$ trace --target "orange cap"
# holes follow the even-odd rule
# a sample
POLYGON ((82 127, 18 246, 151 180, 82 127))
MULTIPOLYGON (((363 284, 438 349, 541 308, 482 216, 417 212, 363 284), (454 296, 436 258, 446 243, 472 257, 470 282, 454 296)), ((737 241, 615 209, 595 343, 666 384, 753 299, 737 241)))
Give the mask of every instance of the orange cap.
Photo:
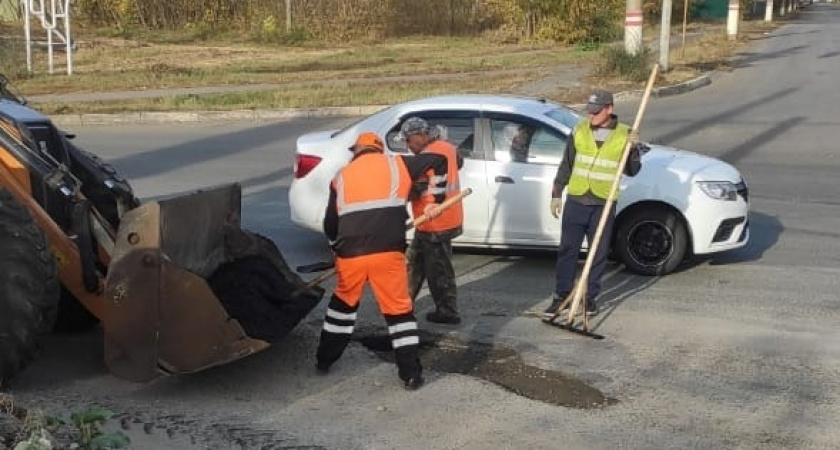
POLYGON ((384 152, 384 144, 382 140, 376 133, 370 132, 366 132, 359 135, 354 145, 349 148, 350 150, 355 152, 360 151, 367 148, 376 150, 380 152, 384 152))

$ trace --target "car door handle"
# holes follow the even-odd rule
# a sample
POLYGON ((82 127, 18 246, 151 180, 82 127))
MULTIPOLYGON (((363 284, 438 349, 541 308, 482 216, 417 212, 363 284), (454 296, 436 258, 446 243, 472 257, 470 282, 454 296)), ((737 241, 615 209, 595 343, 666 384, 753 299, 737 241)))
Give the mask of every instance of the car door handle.
POLYGON ((511 178, 507 176, 496 176, 495 178, 495 182, 500 183, 504 183, 513 184, 514 180, 511 178))

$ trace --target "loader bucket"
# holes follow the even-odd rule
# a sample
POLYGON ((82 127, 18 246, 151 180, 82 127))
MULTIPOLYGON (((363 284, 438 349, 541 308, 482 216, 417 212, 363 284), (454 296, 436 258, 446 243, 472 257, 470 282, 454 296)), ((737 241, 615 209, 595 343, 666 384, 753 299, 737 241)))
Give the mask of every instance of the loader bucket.
MULTIPOLYGON (((241 262, 262 263, 263 277, 280 277, 281 287, 271 286, 274 291, 294 292, 294 287, 303 285, 303 281, 285 268, 280 251, 265 251, 267 240, 240 228, 241 189, 238 184, 217 187, 170 199, 146 203, 124 215, 118 231, 106 281, 104 325, 105 361, 112 374, 131 381, 145 382, 164 374, 189 373, 224 364, 266 349, 271 344, 268 340, 251 337, 229 309, 243 308, 242 302, 253 302, 254 294, 243 300, 231 297, 252 288, 247 286, 211 287, 211 281, 219 269, 235 267, 241 262), (215 292, 224 292, 224 302, 215 292)), ((315 288, 295 297, 291 305, 283 305, 275 339, 290 331, 321 299, 324 290, 315 288)), ((217 285, 227 280, 217 275, 217 285)))

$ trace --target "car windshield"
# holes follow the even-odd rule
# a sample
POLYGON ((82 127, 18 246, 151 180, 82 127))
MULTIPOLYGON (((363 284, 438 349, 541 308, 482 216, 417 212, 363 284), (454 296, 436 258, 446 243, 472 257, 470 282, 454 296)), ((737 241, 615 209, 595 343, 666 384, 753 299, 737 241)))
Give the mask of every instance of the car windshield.
POLYGON ((575 127, 582 117, 571 110, 563 108, 555 108, 545 113, 545 115, 571 129, 575 127))

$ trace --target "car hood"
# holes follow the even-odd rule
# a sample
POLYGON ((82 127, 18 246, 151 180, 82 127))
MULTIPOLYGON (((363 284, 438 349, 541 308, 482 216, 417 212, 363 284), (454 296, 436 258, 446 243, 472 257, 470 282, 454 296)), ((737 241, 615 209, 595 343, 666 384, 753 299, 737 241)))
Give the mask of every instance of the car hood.
POLYGON ((678 173, 683 176, 698 181, 729 181, 738 184, 742 179, 740 172, 733 166, 719 159, 677 148, 645 143, 651 149, 643 155, 642 161, 645 166, 660 166, 664 169, 678 173))

